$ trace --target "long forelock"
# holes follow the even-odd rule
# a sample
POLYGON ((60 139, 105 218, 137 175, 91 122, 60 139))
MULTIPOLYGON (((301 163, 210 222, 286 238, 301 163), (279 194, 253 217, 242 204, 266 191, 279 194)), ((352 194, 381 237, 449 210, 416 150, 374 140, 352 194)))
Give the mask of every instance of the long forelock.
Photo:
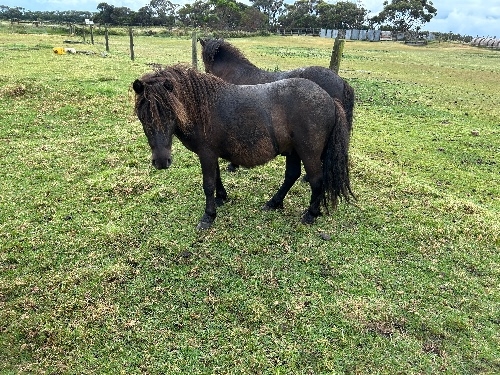
POLYGON ((153 83, 145 85, 143 93, 137 98, 136 105, 136 112, 139 118, 143 120, 143 123, 151 123, 157 130, 161 130, 166 121, 174 116, 178 119, 178 126, 185 131, 190 121, 185 109, 181 102, 168 90, 164 87, 160 80, 156 81, 153 78, 153 83))

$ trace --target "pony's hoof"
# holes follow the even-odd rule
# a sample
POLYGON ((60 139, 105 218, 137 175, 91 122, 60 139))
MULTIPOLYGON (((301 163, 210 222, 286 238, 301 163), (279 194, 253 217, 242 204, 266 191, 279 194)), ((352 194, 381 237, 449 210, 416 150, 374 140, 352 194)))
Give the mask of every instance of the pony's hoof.
POLYGON ((303 224, 307 224, 309 225, 314 223, 316 219, 316 216, 314 216, 307 210, 303 215, 301 221, 303 224))
POLYGON ((200 222, 197 226, 197 230, 199 230, 200 231, 209 229, 212 225, 212 222, 200 221, 200 222))
POLYGON ((206 214, 204 214, 199 223, 197 226, 197 230, 204 230, 209 229, 212 225, 215 217, 211 217, 210 215, 206 214))
POLYGON ((265 211, 271 211, 279 209, 283 209, 283 203, 276 204, 271 201, 268 201, 263 207, 262 205, 262 210, 265 211))

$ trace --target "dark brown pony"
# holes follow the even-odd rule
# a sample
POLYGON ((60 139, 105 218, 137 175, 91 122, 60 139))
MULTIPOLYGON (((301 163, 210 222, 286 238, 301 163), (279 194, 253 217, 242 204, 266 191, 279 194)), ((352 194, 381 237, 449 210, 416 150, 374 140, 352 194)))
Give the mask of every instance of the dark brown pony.
POLYGON ((205 211, 198 226, 199 230, 209 228, 216 217, 216 206, 221 204, 228 198, 220 177, 219 157, 246 167, 262 165, 280 154, 286 155, 285 179, 279 190, 263 207, 268 210, 282 207, 285 195, 300 175, 301 160, 308 174, 312 193, 309 207, 302 217, 303 223, 312 223, 320 213, 320 204, 337 206, 339 198, 348 199, 352 195, 349 178, 348 155, 350 133, 344 109, 339 101, 333 99, 315 83, 304 79, 290 79, 261 85, 241 86, 230 84, 210 74, 205 74, 181 65, 177 65, 152 72, 134 81, 133 88, 136 94, 135 111, 142 125, 152 151, 152 165, 158 169, 168 168, 171 164, 171 147, 174 134, 188 149, 199 155, 203 177, 203 188, 206 199, 205 211))
MULTIPOLYGON (((347 118, 349 129, 351 132, 353 120, 353 113, 355 96, 353 88, 337 74, 333 71, 324 67, 318 66, 310 66, 287 71, 272 72, 260 69, 248 60, 239 49, 222 39, 199 39, 202 46, 202 56, 206 71, 215 75, 230 83, 241 85, 266 83, 289 78, 304 78, 313 81, 321 87, 333 98, 337 99, 342 102, 347 118)), ((229 165, 228 170, 234 170, 237 166, 229 165)))

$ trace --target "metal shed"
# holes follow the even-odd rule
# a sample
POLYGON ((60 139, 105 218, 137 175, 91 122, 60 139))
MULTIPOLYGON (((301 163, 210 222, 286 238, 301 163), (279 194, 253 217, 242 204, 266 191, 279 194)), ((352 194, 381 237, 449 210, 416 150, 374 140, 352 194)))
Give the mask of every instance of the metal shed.
POLYGON ((479 46, 486 47, 488 42, 489 42, 490 38, 484 38, 480 41, 479 46))

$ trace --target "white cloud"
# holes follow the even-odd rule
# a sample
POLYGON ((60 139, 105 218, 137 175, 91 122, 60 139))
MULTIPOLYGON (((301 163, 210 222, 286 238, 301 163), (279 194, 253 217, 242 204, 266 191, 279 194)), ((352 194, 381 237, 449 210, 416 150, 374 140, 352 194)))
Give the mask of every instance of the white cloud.
MULTIPOLYGON (((495 36, 500 37, 500 4, 498 0, 490 1, 486 5, 484 0, 438 0, 432 2, 437 11, 437 15, 428 23, 422 26, 424 30, 440 32, 451 32, 464 35, 478 36, 495 36)), ((363 0, 362 4, 364 8, 371 11, 370 15, 372 16, 379 13, 383 8, 383 0, 363 0)))
POLYGON ((475 15, 465 15, 458 11, 454 10, 444 18, 434 18, 425 28, 432 31, 447 32, 452 32, 457 34, 475 36, 489 36, 493 37, 495 36, 500 37, 500 19, 488 18, 487 16, 475 15))

